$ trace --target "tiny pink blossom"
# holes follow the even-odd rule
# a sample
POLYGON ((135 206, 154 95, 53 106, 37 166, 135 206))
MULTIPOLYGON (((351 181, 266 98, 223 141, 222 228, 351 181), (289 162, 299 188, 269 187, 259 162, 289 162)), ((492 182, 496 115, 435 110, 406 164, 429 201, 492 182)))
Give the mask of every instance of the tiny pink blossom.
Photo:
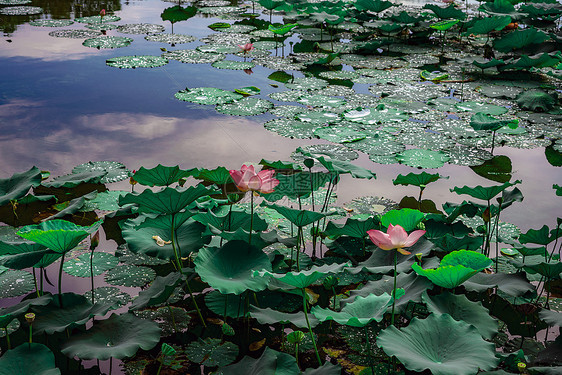
POLYGON ((252 51, 254 49, 254 45, 252 43, 248 43, 243 45, 238 45, 238 46, 244 54, 245 54, 252 51))
POLYGON ((272 178, 275 172, 272 170, 263 170, 258 173, 255 172, 254 166, 249 166, 243 165, 240 170, 229 170, 230 174, 238 188, 240 190, 244 192, 249 191, 257 191, 265 194, 272 193, 275 187, 279 184, 279 180, 272 178))
POLYGON ((378 230, 370 230, 366 232, 373 243, 383 250, 390 250, 395 249, 402 254, 407 255, 411 253, 403 249, 412 246, 427 232, 423 230, 416 230, 408 235, 404 228, 399 225, 394 226, 390 223, 386 233, 378 230))
POLYGON ((100 12, 100 16, 103 18, 106 14, 106 10, 104 9, 103 8, 100 12))

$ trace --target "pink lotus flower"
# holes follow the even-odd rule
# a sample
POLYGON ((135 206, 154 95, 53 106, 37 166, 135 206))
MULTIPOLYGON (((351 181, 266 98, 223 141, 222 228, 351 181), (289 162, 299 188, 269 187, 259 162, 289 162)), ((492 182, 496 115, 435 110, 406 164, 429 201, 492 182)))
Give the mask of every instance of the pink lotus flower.
POLYGON ((238 46, 244 54, 245 54, 253 50, 254 48, 253 44, 252 43, 248 43, 243 45, 238 45, 238 46))
POLYGON ((279 184, 279 180, 272 178, 275 172, 272 170, 263 170, 258 173, 255 173, 254 166, 249 166, 243 165, 240 170, 229 170, 230 174, 238 188, 240 190, 244 192, 249 191, 257 191, 265 194, 272 193, 275 187, 279 184))
POLYGON ((387 233, 377 230, 369 230, 367 233, 372 242, 380 248, 384 250, 390 250, 395 249, 402 254, 406 255, 411 254, 403 248, 412 246, 427 232, 424 230, 415 230, 409 236, 404 228, 399 225, 394 226, 390 223, 387 232, 387 233))
POLYGON ((104 9, 102 9, 99 14, 101 14, 99 15, 103 18, 106 14, 106 10, 104 9))

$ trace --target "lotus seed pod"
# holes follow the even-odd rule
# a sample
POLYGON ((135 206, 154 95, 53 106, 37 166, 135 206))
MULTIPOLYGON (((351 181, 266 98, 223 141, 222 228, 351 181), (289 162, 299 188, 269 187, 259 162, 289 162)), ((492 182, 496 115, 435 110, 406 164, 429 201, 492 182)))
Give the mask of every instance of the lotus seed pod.
POLYGON ((35 319, 35 314, 33 313, 28 313, 24 316, 26 320, 26 321, 31 324, 35 319))

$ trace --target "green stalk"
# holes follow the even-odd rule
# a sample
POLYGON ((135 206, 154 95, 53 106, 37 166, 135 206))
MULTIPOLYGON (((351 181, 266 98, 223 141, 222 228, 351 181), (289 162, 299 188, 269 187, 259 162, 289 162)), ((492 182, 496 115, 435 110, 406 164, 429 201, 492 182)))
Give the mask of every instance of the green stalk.
POLYGON ((307 303, 306 292, 304 288, 302 288, 303 298, 303 307, 306 321, 315 352, 317 360, 320 366, 322 366, 322 362, 319 354, 311 327, 309 322, 307 310, 307 303))
POLYGON ((93 265, 93 261, 94 249, 91 250, 90 263, 90 267, 91 273, 90 271, 91 282, 92 298, 91 296, 92 304, 96 303, 95 302, 94 291, 94 284, 93 265))
POLYGON ((59 298, 59 303, 61 308, 63 307, 62 294, 62 284, 61 286, 62 278, 62 274, 64 261, 65 253, 63 253, 61 258, 61 262, 59 270, 58 290, 59 298))
POLYGON ((392 296, 393 300, 391 314, 391 325, 394 325, 394 318, 396 294, 397 273, 397 255, 398 251, 396 249, 395 253, 394 262, 394 277, 393 292, 392 296))
POLYGON ((295 357, 297 365, 298 367, 298 355, 299 343, 297 343, 299 342, 295 343, 295 357))
POLYGON ((34 284, 36 291, 37 297, 41 297, 41 295, 38 288, 37 279, 36 274, 35 267, 32 268, 33 272, 34 284))
POLYGON ((4 327, 4 329, 6 337, 7 345, 9 351, 11 348, 11 344, 8 331, 7 327, 4 327))
POLYGON ((253 227, 254 212, 253 201, 254 194, 253 196, 253 191, 250 191, 251 195, 251 211, 250 226, 249 241, 248 241, 251 246, 252 235, 253 227))

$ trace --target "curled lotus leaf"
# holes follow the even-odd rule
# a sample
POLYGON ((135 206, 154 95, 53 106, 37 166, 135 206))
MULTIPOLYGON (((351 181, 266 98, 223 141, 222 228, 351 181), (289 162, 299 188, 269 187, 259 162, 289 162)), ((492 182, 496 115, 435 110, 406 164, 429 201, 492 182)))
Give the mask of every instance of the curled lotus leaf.
POLYGON ((137 24, 128 24, 120 25, 117 29, 119 32, 129 34, 147 34, 160 33, 164 31, 165 27, 161 25, 144 23, 137 24))
POLYGON ((132 38, 125 37, 109 36, 101 36, 99 37, 93 38, 85 40, 83 43, 84 46, 93 48, 102 49, 107 49, 120 48, 125 47, 129 45, 133 42, 132 38))
POLYGON ((106 60, 106 65, 122 69, 149 68, 159 67, 167 64, 168 60, 160 56, 149 56, 151 55, 138 56, 123 56, 111 58, 106 60))
POLYGON ((258 271, 254 271, 254 277, 262 277, 268 275, 277 279, 282 282, 297 288, 305 288, 318 280, 324 276, 331 273, 338 273, 351 264, 347 263, 343 263, 339 264, 335 263, 330 265, 326 264, 321 266, 312 266, 309 270, 305 270, 298 272, 288 272, 284 274, 272 273, 266 270, 258 271))
POLYGON ((409 370, 421 372, 428 369, 435 375, 471 375, 481 370, 492 370, 499 361, 495 356, 494 344, 484 341, 475 327, 463 322, 457 321, 447 314, 431 314, 428 318, 421 320, 415 317, 408 326, 399 330, 394 325, 382 331, 377 338, 377 345, 383 349, 389 356, 396 356, 404 365, 409 370))
POLYGON ((128 313, 119 315, 113 314, 107 319, 97 322, 93 327, 86 331, 78 334, 73 334, 71 338, 63 344, 62 349, 63 354, 72 357, 77 357, 81 359, 93 359, 106 360, 110 358, 115 358, 120 359, 133 356, 139 349, 148 350, 152 349, 160 340, 160 336, 161 330, 157 323, 142 319, 128 313))
POLYGON ((189 89, 179 91, 174 95, 177 99, 198 104, 215 105, 229 103, 243 98, 243 95, 222 89, 207 87, 201 87, 197 88, 189 89))
POLYGON ((30 189, 31 187, 35 187, 40 184, 42 179, 40 170, 37 167, 33 167, 26 172, 13 174, 10 178, 4 179, 0 179, 0 206, 4 205, 10 202, 24 197, 30 189))
POLYGON ((32 6, 28 6, 22 5, 24 6, 15 6, 7 7, 0 9, 0 14, 10 16, 20 16, 40 14, 43 13, 43 9, 40 7, 32 6))
POLYGON ((94 162, 90 161, 74 167, 71 172, 74 174, 90 171, 104 171, 108 173, 99 181, 103 184, 125 180, 129 177, 129 171, 123 163, 112 161, 98 161, 94 162))
POLYGON ((55 219, 43 222, 41 224, 24 226, 18 230, 17 234, 26 239, 42 245, 58 253, 65 253, 75 247, 89 235, 94 233, 102 224, 101 220, 88 227, 80 226, 68 221, 55 219))

